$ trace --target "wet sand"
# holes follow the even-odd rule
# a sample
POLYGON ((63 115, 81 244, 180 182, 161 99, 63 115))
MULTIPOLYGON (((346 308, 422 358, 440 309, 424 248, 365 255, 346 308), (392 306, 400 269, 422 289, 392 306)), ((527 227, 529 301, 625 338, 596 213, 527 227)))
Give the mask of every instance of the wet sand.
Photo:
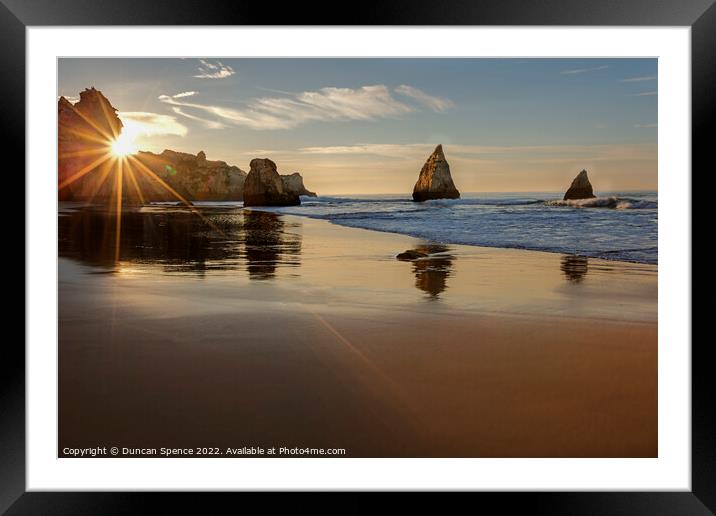
POLYGON ((348 457, 655 457, 657 452, 657 267, 529 251, 432 244, 404 236, 336 226, 324 221, 237 210, 211 212, 212 230, 201 229, 188 219, 147 210, 125 218, 117 263, 105 242, 115 241, 102 220, 79 214, 60 216, 59 308, 59 456, 65 447, 264 447, 345 448, 348 457), (432 257, 410 263, 396 260, 395 255, 407 249, 430 251, 432 257))

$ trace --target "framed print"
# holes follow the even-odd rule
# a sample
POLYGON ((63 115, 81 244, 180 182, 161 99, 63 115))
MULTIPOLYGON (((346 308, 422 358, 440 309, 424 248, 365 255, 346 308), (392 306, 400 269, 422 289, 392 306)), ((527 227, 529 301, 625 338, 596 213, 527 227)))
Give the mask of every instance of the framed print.
POLYGON ((13 513, 134 511, 152 491, 474 491, 540 512, 707 514, 714 509, 711 379, 698 342, 691 340, 691 170, 702 161, 713 131, 712 91, 716 10, 709 2, 623 3, 611 11, 595 2, 559 2, 527 7, 514 3, 448 4, 435 15, 423 4, 362 11, 352 20, 308 20, 288 10, 264 26, 263 7, 213 5, 197 14, 192 3, 24 3, 5 0, 1 6, 9 148, 20 149, 25 134, 26 341, 4 360, 3 510, 13 513))

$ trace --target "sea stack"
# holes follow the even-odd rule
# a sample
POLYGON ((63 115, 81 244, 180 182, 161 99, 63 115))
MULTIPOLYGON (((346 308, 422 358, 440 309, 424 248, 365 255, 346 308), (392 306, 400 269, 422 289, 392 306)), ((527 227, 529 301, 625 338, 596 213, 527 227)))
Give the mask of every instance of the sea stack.
POLYGON ((250 170, 245 180, 243 196, 244 202, 244 206, 291 206, 300 204, 300 197, 296 193, 288 191, 285 187, 282 178, 277 171, 276 164, 269 159, 255 158, 250 163, 250 170))
POLYGON ((448 162, 446 160, 441 144, 439 144, 431 154, 422 168, 417 182, 416 182, 413 193, 413 201, 420 202, 432 199, 456 199, 460 198, 460 194, 454 184, 451 176, 448 162))
POLYGON ((573 200, 595 198, 591 184, 588 178, 587 171, 583 169, 575 178, 571 184, 571 185, 565 194, 563 200, 573 200))
POLYGON ((314 192, 310 191, 306 189, 304 185, 302 176, 298 172, 294 172, 294 173, 286 175, 281 175, 285 190, 289 193, 292 193, 301 196, 315 197, 318 195, 314 192))

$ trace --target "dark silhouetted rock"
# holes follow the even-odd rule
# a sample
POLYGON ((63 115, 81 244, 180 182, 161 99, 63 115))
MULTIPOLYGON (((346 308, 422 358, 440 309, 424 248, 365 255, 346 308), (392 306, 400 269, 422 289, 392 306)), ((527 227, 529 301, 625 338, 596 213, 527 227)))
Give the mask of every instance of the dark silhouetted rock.
POLYGON ((447 280, 452 274, 453 262, 456 258, 448 253, 449 249, 447 246, 440 244, 425 244, 399 254, 397 258, 403 261, 410 261, 413 266, 413 271, 415 275, 415 286, 429 295, 431 299, 438 299, 440 294, 447 288, 447 280))
POLYGON ((574 179, 570 187, 565 194, 563 199, 566 200, 589 199, 594 197, 592 186, 588 178, 586 170, 582 170, 574 179))
POLYGON ((113 142, 121 132, 123 127, 116 110, 98 89, 88 88, 81 92, 79 101, 73 104, 64 97, 58 99, 58 168, 59 200, 85 200, 90 198, 101 199, 111 188, 111 182, 101 180, 103 175, 96 173, 102 166, 106 167, 110 158, 110 149, 113 142))
POLYGON ((418 202, 433 199, 456 199, 460 197, 460 193, 455 186, 451 177, 449 165, 443 152, 442 145, 438 145, 428 159, 421 170, 418 180, 415 185, 413 193, 413 200, 418 202))
POLYGON ((415 250, 407 250, 395 256, 398 260, 413 260, 426 257, 429 255, 425 253, 415 250))
POLYGON ((306 196, 315 197, 318 195, 314 192, 310 191, 305 188, 302 176, 296 172, 288 175, 281 175, 281 178, 284 184, 284 187, 287 192, 295 194, 301 196, 306 196))
POLYGON ((276 164, 269 159, 255 158, 250 163, 250 170, 245 180, 243 196, 245 206, 291 206, 300 204, 300 198, 298 194, 290 192, 284 187, 284 182, 277 171, 276 164))

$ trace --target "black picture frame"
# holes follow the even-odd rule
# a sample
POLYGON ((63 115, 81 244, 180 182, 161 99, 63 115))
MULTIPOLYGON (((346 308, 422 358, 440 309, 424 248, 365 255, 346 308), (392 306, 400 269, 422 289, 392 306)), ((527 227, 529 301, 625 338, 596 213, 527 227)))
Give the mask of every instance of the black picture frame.
MULTIPOLYGON (((195 0, 0 0, 0 47, 3 75, 0 85, 2 104, 2 123, 5 148, 19 158, 15 169, 24 171, 25 105, 25 30, 27 26, 136 25, 440 25, 523 25, 690 26, 692 47, 692 168, 706 168, 707 152, 716 140, 713 93, 716 89, 716 7, 713 0, 544 0, 537 2, 522 0, 492 0, 488 1, 444 0, 440 3, 404 0, 387 3, 364 2, 359 5, 323 2, 280 4, 241 1, 212 3, 195 0)), ((714 390, 714 376, 707 356, 709 344, 705 339, 692 341, 692 490, 688 492, 485 493, 474 494, 499 505, 501 510, 528 509, 530 513, 571 514, 713 514, 716 510, 716 405, 710 395, 714 390)), ((211 497, 205 494, 115 493, 55 493, 25 492, 25 348, 19 339, 8 338, 4 342, 0 375, 0 511, 9 514, 120 514, 140 512, 152 501, 163 504, 163 513, 173 512, 169 506, 177 503, 183 512, 212 513, 211 505, 228 503, 235 493, 211 497)), ((357 508, 359 502, 341 503, 346 509, 357 508)), ((673 342, 668 345, 688 346, 690 342, 673 342)), ((302 493, 290 497, 295 502, 302 493)), ((33 271, 25 269, 26 278, 33 271)))

